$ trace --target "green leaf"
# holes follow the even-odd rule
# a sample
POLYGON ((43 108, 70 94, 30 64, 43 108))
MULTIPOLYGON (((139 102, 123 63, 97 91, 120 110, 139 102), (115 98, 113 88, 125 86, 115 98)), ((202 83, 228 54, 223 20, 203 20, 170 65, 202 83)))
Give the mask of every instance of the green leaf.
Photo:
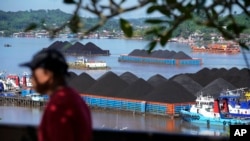
POLYGON ((155 40, 153 41, 151 41, 147 46, 148 50, 146 51, 149 53, 151 53, 154 48, 156 47, 157 41, 155 40))
POLYGON ((230 24, 225 28, 232 31, 234 29, 235 25, 232 23, 230 24))
POLYGON ((133 33, 133 29, 130 23, 126 20, 121 18, 120 21, 120 26, 123 32, 124 32, 127 37, 132 37, 133 33))
POLYGON ((211 9, 212 11, 212 13, 214 20, 218 20, 218 16, 219 16, 215 9, 211 9))
POLYGON ((246 7, 250 6, 250 1, 246 0, 244 1, 245 7, 246 7))
POLYGON ((150 28, 152 29, 147 29, 145 33, 146 35, 149 34, 156 34, 157 32, 157 28, 150 28))
POLYGON ((249 50, 249 48, 245 43, 241 43, 240 41, 239 45, 244 49, 249 50))
POLYGON ((37 24, 36 23, 32 23, 27 26, 29 27, 26 27, 24 31, 26 32, 37 28, 37 24))
POLYGON ((161 46, 164 46, 170 38, 164 38, 164 36, 160 38, 160 42, 161 46))
POLYGON ((167 2, 167 4, 175 4, 176 2, 176 0, 166 0, 167 2))
POLYGON ((79 27, 81 20, 80 22, 80 17, 78 15, 74 15, 70 21, 69 23, 69 27, 73 33, 77 33, 78 32, 80 27, 79 27))
POLYGON ((156 11, 158 7, 156 6, 152 6, 147 9, 147 14, 149 14, 155 11, 155 9, 156 11))
POLYGON ((174 31, 170 30, 164 34, 165 35, 160 38, 160 42, 161 46, 165 46, 168 40, 172 37, 172 32, 174 31))
POLYGON ((149 19, 144 22, 148 23, 157 24, 165 22, 166 21, 164 21, 160 19, 149 19))
POLYGON ((73 0, 64 0, 64 3, 69 4, 74 4, 76 2, 73 0))
POLYGON ((149 2, 154 3, 158 2, 156 1, 158 0, 149 0, 149 2))
POLYGON ((245 30, 246 28, 246 26, 240 25, 234 24, 236 23, 232 23, 228 25, 227 28, 229 31, 233 31, 234 33, 238 35, 239 34, 245 30))
POLYGON ((171 11, 169 9, 165 9, 167 8, 163 5, 164 6, 157 6, 156 10, 162 14, 168 17, 172 16, 171 15, 171 11))

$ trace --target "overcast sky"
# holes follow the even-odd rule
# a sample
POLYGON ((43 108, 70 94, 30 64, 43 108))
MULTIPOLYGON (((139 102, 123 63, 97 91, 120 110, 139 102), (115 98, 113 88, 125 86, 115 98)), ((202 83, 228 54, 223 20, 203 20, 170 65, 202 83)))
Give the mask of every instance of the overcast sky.
MULTIPOLYGON (((15 12, 18 11, 35 10, 43 9, 48 10, 55 9, 59 9, 67 13, 71 13, 74 11, 75 7, 75 5, 64 4, 63 1, 64 0, 0 0, 0 10, 5 11, 11 11, 15 12)), ((128 13, 124 16, 134 18, 143 17, 147 17, 158 16, 160 15, 156 13, 152 15, 147 15, 145 10, 141 9, 141 10, 128 13)), ((137 0, 128 0, 125 6, 135 4, 137 0)), ((86 12, 81 14, 82 17, 88 17, 93 16, 86 12)), ((102 0, 102 2, 108 1, 109 0, 102 0)), ((90 1, 88 0, 82 0, 85 1, 90 1)))

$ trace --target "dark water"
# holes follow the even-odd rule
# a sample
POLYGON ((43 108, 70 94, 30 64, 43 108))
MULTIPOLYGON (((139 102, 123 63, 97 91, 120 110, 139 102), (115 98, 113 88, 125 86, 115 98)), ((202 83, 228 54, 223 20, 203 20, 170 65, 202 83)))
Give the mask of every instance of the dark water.
MULTIPOLYGON (((175 43, 169 43, 163 48, 159 46, 155 49, 166 49, 177 52, 182 51, 194 58, 201 58, 203 61, 203 65, 191 66, 157 65, 158 64, 144 64, 132 63, 118 62, 118 58, 120 54, 127 54, 136 49, 145 49, 148 41, 134 40, 108 39, 87 39, 80 41, 83 45, 89 42, 92 42, 101 48, 106 50, 110 50, 111 56, 103 56, 87 58, 90 60, 99 60, 106 61, 107 65, 111 67, 111 71, 119 75, 127 71, 131 72, 137 76, 146 80, 153 75, 159 74, 167 78, 169 78, 177 74, 186 73, 194 73, 204 68, 224 68, 229 69, 235 67, 240 69, 248 67, 241 53, 232 55, 224 54, 193 53, 187 44, 175 43)), ((170 119, 166 117, 146 115, 139 115, 131 113, 115 111, 100 111, 92 110, 93 124, 95 128, 105 128, 117 130, 140 130, 166 132, 174 132, 199 135, 210 135, 214 136, 227 134, 228 130, 220 126, 207 128, 206 125, 199 125, 189 124, 179 119, 170 119)), ((47 47, 57 40, 62 41, 69 40, 67 39, 58 39, 54 40, 30 38, 0 38, 0 71, 6 71, 7 74, 12 73, 20 75, 25 72, 29 72, 28 69, 19 67, 19 64, 30 60, 35 52, 45 47, 47 47), (4 44, 9 44, 13 47, 4 47, 4 44)), ((41 119, 42 110, 36 109, 16 107, 0 107, 0 122, 24 124, 32 124, 37 125, 41 119)), ((103 70, 71 70, 78 74, 86 72, 91 76, 96 79, 108 71, 103 70)), ((67 61, 72 61, 76 58, 68 56, 67 61)), ((250 58, 250 52, 246 53, 247 59, 250 58)))

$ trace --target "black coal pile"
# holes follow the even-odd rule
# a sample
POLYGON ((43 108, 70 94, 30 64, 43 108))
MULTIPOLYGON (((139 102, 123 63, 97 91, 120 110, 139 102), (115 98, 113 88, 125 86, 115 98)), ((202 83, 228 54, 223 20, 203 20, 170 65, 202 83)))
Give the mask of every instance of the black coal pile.
POLYGON ((148 94, 147 95, 144 100, 149 101, 159 102, 174 103, 191 102, 195 101, 196 97, 188 91, 182 86, 178 83, 174 81, 170 80, 164 82, 158 86, 152 91, 148 94))
POLYGON ((76 43, 63 50, 64 53, 69 54, 80 54, 78 53, 87 54, 91 54, 91 50, 87 50, 83 49, 85 48, 85 45, 81 44, 80 42, 76 42, 76 43))
POLYGON ((134 82, 132 83, 127 87, 119 93, 118 93, 117 97, 125 98, 139 100, 143 100, 146 95, 153 90, 153 87, 147 82, 143 79, 140 78, 138 79, 134 82))
POLYGON ((174 54, 172 58, 175 59, 193 59, 191 57, 184 53, 185 52, 179 51, 181 52, 176 52, 178 53, 174 54))
POLYGON ((215 98, 219 97, 220 93, 224 90, 228 89, 231 90, 235 89, 237 88, 230 83, 221 78, 218 78, 216 79, 203 88, 198 92, 197 91, 196 95, 200 95, 200 94, 213 96, 215 98))
POLYGON ((238 72, 231 73, 227 73, 226 77, 222 77, 226 80, 234 85, 234 86, 239 87, 250 87, 250 70, 245 68, 244 69, 238 70, 238 72))
POLYGON ((77 74, 73 72, 69 72, 69 74, 66 78, 66 81, 69 82, 76 77, 77 77, 77 74))
POLYGON ((139 56, 144 57, 148 57, 151 55, 145 50, 136 49, 134 50, 130 53, 127 55, 134 56, 139 56))
POLYGON ((94 44, 95 43, 89 42, 85 45, 79 42, 72 44, 70 42, 66 41, 62 42, 63 41, 57 41, 53 43, 47 48, 54 48, 59 50, 63 52, 64 54, 69 55, 102 55, 106 56, 111 54, 110 53, 109 50, 104 50, 94 44))
POLYGON ((188 76, 184 74, 179 74, 181 75, 177 75, 169 79, 170 80, 174 81, 180 84, 181 85, 192 94, 194 94, 201 90, 203 87, 198 83, 192 79, 188 76))
POLYGON ((114 73, 110 71, 106 73, 96 80, 95 80, 87 74, 85 73, 80 74, 79 76, 74 73, 70 73, 70 75, 67 79, 70 85, 81 93, 103 96, 141 100, 160 102, 171 103, 190 102, 194 102, 197 95, 201 94, 207 95, 211 95, 217 98, 221 92, 226 89, 232 90, 238 88, 250 88, 250 78, 249 69, 239 69, 235 68, 227 69, 223 68, 219 69, 214 68, 212 69, 204 68, 196 73, 191 73, 179 74, 172 77, 168 79, 158 74, 152 76, 146 81, 130 72, 125 72, 119 76, 114 73))
POLYGON ((56 49, 62 51, 67 50, 67 48, 68 48, 73 45, 69 42, 67 41, 55 41, 55 42, 51 44, 48 48, 56 49))
POLYGON ((120 75, 120 78, 125 81, 129 84, 133 83, 134 82, 139 79, 137 76, 130 72, 124 72, 124 73, 120 75))
POLYGON ((205 86, 211 82, 211 80, 212 82, 214 78, 211 77, 210 74, 211 76, 210 71, 210 69, 206 68, 205 68, 201 70, 196 73, 188 73, 187 75, 202 86, 204 87, 205 86))
POLYGON ((91 51, 91 54, 95 54, 99 55, 103 54, 104 55, 110 55, 110 54, 109 50, 103 50, 91 42, 88 42, 83 49, 85 51, 91 51))
POLYGON ((232 68, 228 70, 227 70, 224 68, 217 69, 217 68, 210 69, 206 68, 204 68, 196 73, 189 74, 191 73, 187 73, 187 75, 195 81, 202 85, 204 87, 206 86, 213 81, 218 78, 221 78, 230 83, 234 86, 238 88, 245 87, 250 87, 250 70, 245 68, 240 70, 236 68, 232 68))
POLYGON ((71 86, 77 90, 77 91, 81 93, 85 93, 85 91, 93 85, 96 81, 96 80, 91 77, 91 76, 84 72, 85 73, 81 73, 79 76, 75 77, 69 81, 69 86, 71 86))
POLYGON ((127 55, 131 56, 146 57, 158 58, 167 59, 193 59, 190 56, 181 51, 179 52, 164 50, 157 50, 153 51, 150 53, 149 54, 146 50, 142 50, 136 49, 134 50, 127 55))
POLYGON ((156 87, 162 83, 167 81, 167 78, 166 78, 159 74, 157 74, 155 75, 150 77, 147 81, 151 86, 156 87))
POLYGON ((96 83, 91 86, 87 91, 85 92, 90 94, 97 95, 106 96, 117 97, 117 94, 127 87, 128 85, 128 83, 123 80, 118 76, 114 73, 110 71, 109 71, 96 80, 96 83))

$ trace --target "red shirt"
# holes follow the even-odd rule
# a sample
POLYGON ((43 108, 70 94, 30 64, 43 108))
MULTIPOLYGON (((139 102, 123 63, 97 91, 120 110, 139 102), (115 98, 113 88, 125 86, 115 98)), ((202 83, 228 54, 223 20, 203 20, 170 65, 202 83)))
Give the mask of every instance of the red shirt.
POLYGON ((84 101, 77 92, 72 89, 68 87, 65 87, 55 92, 50 98, 49 102, 48 102, 42 118, 41 123, 38 129, 38 141, 90 141, 92 138, 92 122, 90 110, 84 101))

